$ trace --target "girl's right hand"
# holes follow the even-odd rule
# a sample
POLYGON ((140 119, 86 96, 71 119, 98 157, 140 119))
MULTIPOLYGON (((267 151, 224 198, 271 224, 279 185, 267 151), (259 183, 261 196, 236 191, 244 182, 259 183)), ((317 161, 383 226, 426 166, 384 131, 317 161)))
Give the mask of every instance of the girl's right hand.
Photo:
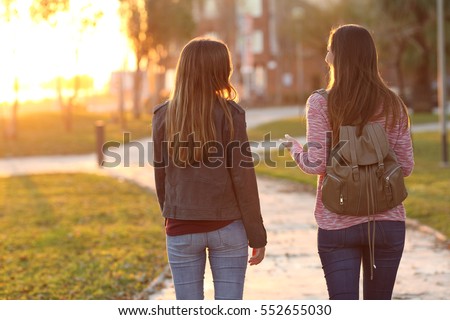
POLYGON ((285 134, 285 138, 284 139, 280 139, 281 144, 282 144, 290 151, 292 147, 293 146, 295 145, 301 148, 302 148, 302 146, 296 139, 292 137, 288 134, 285 134))

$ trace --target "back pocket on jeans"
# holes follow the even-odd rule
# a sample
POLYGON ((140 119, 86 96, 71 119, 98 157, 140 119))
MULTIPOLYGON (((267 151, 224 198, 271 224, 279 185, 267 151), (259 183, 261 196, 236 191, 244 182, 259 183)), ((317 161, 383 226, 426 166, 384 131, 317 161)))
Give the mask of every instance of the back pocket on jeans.
POLYGON ((167 238, 167 246, 173 248, 177 250, 181 250, 185 248, 190 247, 192 244, 192 234, 184 234, 186 235, 170 236, 166 236, 167 238))
POLYGON ((248 241, 244 226, 241 220, 237 220, 218 230, 219 236, 220 236, 221 242, 224 246, 233 246, 247 245, 248 241))

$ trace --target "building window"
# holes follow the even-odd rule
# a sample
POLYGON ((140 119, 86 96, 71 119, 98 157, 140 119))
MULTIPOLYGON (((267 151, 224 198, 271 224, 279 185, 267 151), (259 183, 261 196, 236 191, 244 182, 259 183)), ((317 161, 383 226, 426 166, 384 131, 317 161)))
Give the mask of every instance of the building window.
POLYGON ((263 53, 264 49, 264 36, 262 31, 260 30, 255 30, 253 33, 252 37, 253 53, 255 54, 259 54, 263 53))
POLYGON ((261 66, 257 66, 255 69, 254 76, 254 89, 257 96, 263 96, 266 91, 267 83, 267 73, 265 68, 261 66))
POLYGON ((210 19, 214 19, 218 17, 218 11, 217 4, 216 0, 206 0, 204 4, 204 14, 205 18, 210 19))
POLYGON ((239 0, 238 5, 238 13, 243 14, 248 14, 253 17, 257 18, 262 16, 263 9, 262 4, 262 0, 239 0))

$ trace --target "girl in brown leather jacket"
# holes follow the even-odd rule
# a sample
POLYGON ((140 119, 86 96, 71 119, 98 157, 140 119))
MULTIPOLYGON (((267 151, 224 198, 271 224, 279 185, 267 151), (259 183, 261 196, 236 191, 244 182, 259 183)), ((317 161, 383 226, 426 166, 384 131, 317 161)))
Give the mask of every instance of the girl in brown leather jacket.
POLYGON ((154 161, 157 194, 162 213, 166 220, 167 251, 175 288, 177 299, 204 299, 203 283, 207 251, 214 281, 215 299, 242 299, 247 262, 251 265, 259 264, 265 256, 266 234, 261 214, 255 173, 246 131, 245 111, 234 101, 238 96, 230 81, 232 66, 229 50, 223 42, 204 38, 197 38, 190 41, 183 49, 178 62, 174 89, 169 101, 155 107, 153 121, 154 161), (248 245, 253 249, 252 256, 248 260, 248 245))

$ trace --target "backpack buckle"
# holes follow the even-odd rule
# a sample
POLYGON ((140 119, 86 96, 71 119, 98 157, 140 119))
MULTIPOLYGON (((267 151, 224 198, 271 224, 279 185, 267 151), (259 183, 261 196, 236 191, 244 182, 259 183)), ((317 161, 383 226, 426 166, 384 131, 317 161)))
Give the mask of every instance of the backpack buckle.
POLYGON ((378 166, 376 173, 378 178, 379 178, 383 175, 385 171, 384 164, 382 163, 381 162, 378 166))

